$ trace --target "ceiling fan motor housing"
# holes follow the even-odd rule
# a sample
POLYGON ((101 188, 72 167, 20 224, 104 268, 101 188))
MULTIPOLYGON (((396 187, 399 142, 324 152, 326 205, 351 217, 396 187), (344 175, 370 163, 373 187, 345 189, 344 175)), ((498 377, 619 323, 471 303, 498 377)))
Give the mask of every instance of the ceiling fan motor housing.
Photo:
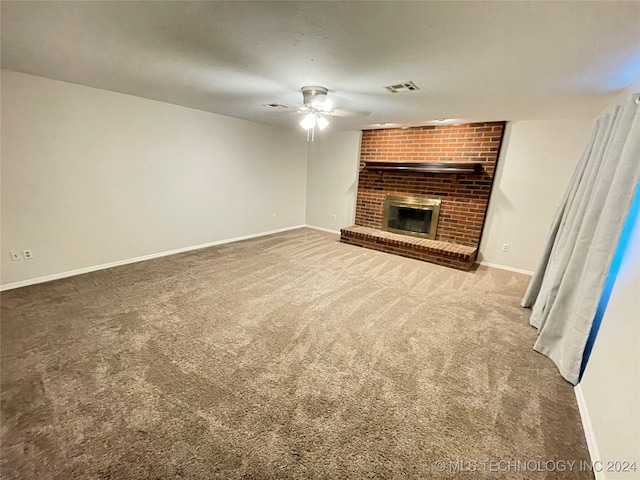
POLYGON ((303 101, 305 106, 310 107, 316 108, 320 108, 324 107, 327 99, 328 89, 324 87, 316 86, 306 86, 301 89, 303 96, 303 101))

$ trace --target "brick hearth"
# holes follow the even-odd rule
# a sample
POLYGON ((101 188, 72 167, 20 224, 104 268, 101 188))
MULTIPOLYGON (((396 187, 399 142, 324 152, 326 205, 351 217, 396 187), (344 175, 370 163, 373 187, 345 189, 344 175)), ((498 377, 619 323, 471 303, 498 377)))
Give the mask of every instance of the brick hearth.
POLYGON ((477 248, 445 242, 419 238, 360 226, 354 226, 341 229, 341 242, 373 249, 455 268, 465 270, 469 270, 476 260, 477 248))

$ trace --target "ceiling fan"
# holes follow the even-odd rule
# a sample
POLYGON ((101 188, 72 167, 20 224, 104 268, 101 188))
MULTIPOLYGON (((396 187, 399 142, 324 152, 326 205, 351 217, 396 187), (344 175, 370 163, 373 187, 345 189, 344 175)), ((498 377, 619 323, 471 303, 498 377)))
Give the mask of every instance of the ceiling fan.
POLYGON ((298 109, 298 113, 306 113, 300 124, 307 132, 307 142, 313 142, 315 135, 315 127, 323 130, 330 124, 326 117, 335 116, 363 116, 369 114, 342 109, 337 109, 333 108, 332 100, 328 98, 328 88, 320 86, 306 86, 301 88, 303 99, 303 105, 298 109))
POLYGON ((305 105, 298 110, 299 113, 307 113, 299 124, 313 136, 313 132, 316 126, 321 130, 327 127, 330 123, 325 117, 331 115, 332 102, 328 97, 328 88, 317 86, 306 86, 301 89, 303 97, 303 104, 305 105))

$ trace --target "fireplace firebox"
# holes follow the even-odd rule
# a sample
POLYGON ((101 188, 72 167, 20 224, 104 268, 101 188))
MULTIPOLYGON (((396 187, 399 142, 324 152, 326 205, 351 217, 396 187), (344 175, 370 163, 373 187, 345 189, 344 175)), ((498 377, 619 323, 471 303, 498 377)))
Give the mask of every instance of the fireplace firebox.
POLYGON ((435 239, 441 200, 415 197, 386 196, 384 205, 383 228, 388 231, 430 239, 435 239))

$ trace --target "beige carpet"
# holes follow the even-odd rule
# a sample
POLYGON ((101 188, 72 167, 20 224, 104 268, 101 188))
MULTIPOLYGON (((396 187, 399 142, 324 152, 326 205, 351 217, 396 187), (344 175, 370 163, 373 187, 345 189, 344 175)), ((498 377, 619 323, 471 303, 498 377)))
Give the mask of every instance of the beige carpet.
POLYGON ((523 472, 503 464, 498 472, 482 461, 588 460, 588 454, 572 388, 559 375, 551 362, 531 349, 536 334, 527 323, 529 312, 518 306, 529 277, 481 266, 476 272, 463 272, 339 243, 335 235, 304 229, 139 263, 2 293, 2 479, 416 479, 481 478, 493 479, 594 478, 585 472, 523 472), (453 473, 457 461, 477 462, 476 473, 453 473))

